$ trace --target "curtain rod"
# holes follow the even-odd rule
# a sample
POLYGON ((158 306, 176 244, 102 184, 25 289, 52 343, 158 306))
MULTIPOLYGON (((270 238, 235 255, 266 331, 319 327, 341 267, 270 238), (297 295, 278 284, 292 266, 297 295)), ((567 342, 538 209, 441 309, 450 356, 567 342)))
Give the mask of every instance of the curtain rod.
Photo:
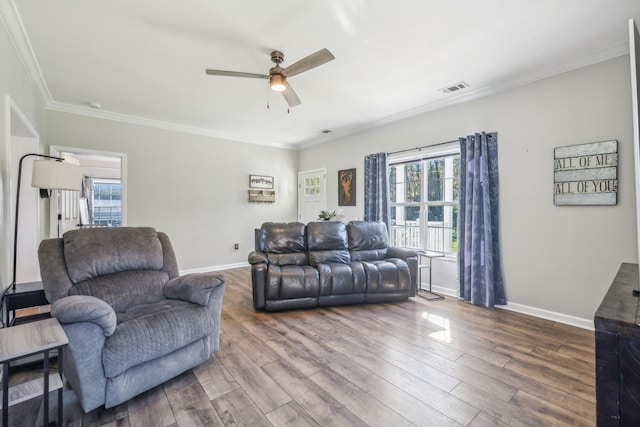
POLYGON ((451 140, 453 141, 448 141, 419 147, 401 150, 396 151, 387 153, 388 155, 392 154, 396 154, 410 151, 419 150, 419 151, 425 148, 427 148, 458 142, 458 140, 451 140))

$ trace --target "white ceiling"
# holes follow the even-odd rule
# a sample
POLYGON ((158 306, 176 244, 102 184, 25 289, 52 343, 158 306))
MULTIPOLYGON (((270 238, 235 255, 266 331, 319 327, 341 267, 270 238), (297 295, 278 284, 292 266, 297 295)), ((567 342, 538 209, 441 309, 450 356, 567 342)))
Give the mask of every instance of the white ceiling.
POLYGON ((98 1, 76 0, 0 0, 0 13, 47 108, 202 134, 226 139, 286 147, 304 146, 526 83, 572 69, 628 53, 628 18, 640 19, 640 0, 334 0, 312 1, 290 0, 180 0, 120 0, 98 1), (324 47, 334 53, 336 60, 288 79, 303 103, 289 112, 282 95, 269 91, 265 80, 205 75, 206 68, 269 74, 271 50, 285 52, 284 67, 324 47), (470 88, 443 96, 440 89, 462 81, 470 88), (89 103, 100 103, 101 109, 91 108, 89 103))

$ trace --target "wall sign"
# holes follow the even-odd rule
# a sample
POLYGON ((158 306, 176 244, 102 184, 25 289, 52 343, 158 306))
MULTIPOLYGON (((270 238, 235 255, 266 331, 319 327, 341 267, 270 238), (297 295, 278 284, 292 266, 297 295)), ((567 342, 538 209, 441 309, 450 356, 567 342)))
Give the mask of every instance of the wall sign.
POLYGON ((554 148, 554 205, 615 205, 617 201, 617 167, 618 163, 617 140, 593 143, 560 147, 554 148))
POLYGON ((249 175, 249 188, 274 189, 274 176, 253 175, 249 175))

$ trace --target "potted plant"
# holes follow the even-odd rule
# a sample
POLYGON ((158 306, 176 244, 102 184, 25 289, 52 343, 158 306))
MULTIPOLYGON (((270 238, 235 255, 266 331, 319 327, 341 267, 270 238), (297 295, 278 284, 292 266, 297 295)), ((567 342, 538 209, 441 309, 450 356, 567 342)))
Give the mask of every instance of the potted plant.
POLYGON ((318 218, 318 219, 322 219, 326 221, 328 221, 332 218, 336 216, 336 211, 330 212, 322 210, 319 215, 318 218))

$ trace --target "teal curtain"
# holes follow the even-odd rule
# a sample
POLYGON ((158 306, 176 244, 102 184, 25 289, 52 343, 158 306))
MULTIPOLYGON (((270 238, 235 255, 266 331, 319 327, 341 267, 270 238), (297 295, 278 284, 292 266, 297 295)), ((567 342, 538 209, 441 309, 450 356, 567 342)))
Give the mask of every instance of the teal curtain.
POLYGON ((500 256, 498 203, 499 197, 498 172, 498 136, 496 132, 490 133, 481 132, 459 139, 461 152, 460 188, 459 201, 458 238, 459 297, 465 301, 478 305, 489 307, 506 304, 500 256))
POLYGON ((364 189, 364 221, 381 221, 385 223, 388 231, 390 228, 389 217, 390 219, 389 196, 388 169, 387 153, 378 153, 369 155, 365 157, 364 173, 365 182, 364 189))

